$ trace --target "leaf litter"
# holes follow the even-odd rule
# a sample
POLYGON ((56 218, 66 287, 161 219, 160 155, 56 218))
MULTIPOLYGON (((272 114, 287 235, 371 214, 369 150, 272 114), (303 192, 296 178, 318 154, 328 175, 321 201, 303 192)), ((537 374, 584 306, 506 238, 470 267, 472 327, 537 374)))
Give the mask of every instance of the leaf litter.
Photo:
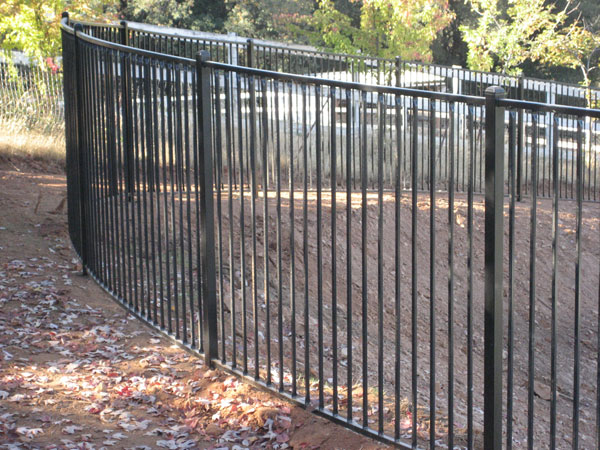
MULTIPOLYGON (((0 171, 0 184, 7 194, 0 201, 0 209, 7 211, 7 203, 12 203, 13 213, 2 220, 2 258, 0 262, 0 448, 93 449, 107 448, 166 449, 213 448, 324 448, 329 438, 347 448, 356 444, 366 448, 379 448, 383 446, 339 427, 333 432, 329 423, 266 393, 259 392, 234 377, 205 367, 202 362, 143 326, 114 303, 91 280, 80 276, 81 267, 68 242, 64 215, 49 216, 43 204, 35 215, 27 198, 34 196, 37 185, 45 176, 26 178, 28 174, 0 171), (60 221, 59 233, 40 234, 39 221, 60 221), (294 431, 299 441, 294 444, 294 431)), ((60 183, 53 199, 59 199, 65 185, 60 183)), ((43 197, 51 202, 52 195, 43 197)))

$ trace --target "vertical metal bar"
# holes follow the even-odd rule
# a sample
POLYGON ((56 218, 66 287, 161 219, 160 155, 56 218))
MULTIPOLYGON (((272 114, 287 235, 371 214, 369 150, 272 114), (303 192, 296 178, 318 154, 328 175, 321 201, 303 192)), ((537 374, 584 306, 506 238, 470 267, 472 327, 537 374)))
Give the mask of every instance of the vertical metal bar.
POLYGON ((303 166, 303 249, 304 275, 304 321, 305 373, 305 403, 310 405, 310 346, 309 295, 308 248, 308 170, 308 131, 307 114, 308 110, 307 99, 307 85, 301 84, 302 96, 302 120, 303 146, 302 150, 303 166))
POLYGON ((246 63, 247 67, 254 67, 255 62, 254 49, 254 43, 253 39, 248 39, 247 41, 246 54, 246 59, 247 57, 246 63))
POLYGON ((324 408, 324 396, 323 387, 324 383, 323 352, 323 277, 322 270, 323 266, 322 247, 322 153, 321 130, 321 89, 319 85, 315 85, 315 102, 316 156, 316 172, 317 194, 316 203, 317 225, 316 229, 317 241, 317 315, 318 337, 318 350, 319 404, 319 408, 324 408))
POLYGON ((214 244, 215 240, 214 225, 212 159, 211 114, 211 102, 210 69, 202 64, 210 59, 207 51, 200 51, 196 57, 196 68, 198 80, 197 85, 199 130, 201 134, 200 146, 196 155, 200 162, 199 169, 202 175, 200 188, 201 200, 200 204, 201 224, 202 280, 202 299, 204 327, 204 340, 205 359, 208 364, 212 364, 212 360, 218 357, 217 315, 216 306, 216 290, 215 257, 214 244))
MULTIPOLYGON (((267 369, 266 381, 267 385, 271 385, 271 349, 270 296, 269 285, 270 281, 269 266, 269 237, 268 239, 269 227, 268 198, 268 160, 267 156, 268 148, 268 108, 267 87, 266 80, 262 77, 261 82, 262 118, 262 163, 263 211, 263 241, 264 266, 263 271, 264 285, 263 285, 266 307, 266 321, 265 319, 267 352, 266 359, 266 371, 267 369)), ((258 340, 255 345, 258 347, 258 340)))
POLYGON ((363 411, 362 426, 365 430, 368 426, 369 399, 368 398, 368 276, 367 272, 368 264, 368 259, 367 255, 368 247, 368 220, 367 185, 368 181, 367 164, 367 104, 366 91, 361 91, 362 97, 363 113, 361 127, 362 129, 360 153, 361 162, 360 167, 361 172, 360 176, 361 180, 361 267, 362 281, 361 285, 362 291, 361 297, 362 303, 362 380, 363 402, 363 411))
MULTIPOLYGON (((118 201, 119 229, 120 242, 119 243, 119 248, 121 255, 119 263, 121 272, 120 300, 125 304, 129 301, 128 296, 128 284, 126 264, 128 263, 127 258, 126 247, 128 242, 125 237, 124 203, 123 194, 124 190, 121 173, 121 168, 123 167, 122 126, 119 99, 119 90, 117 88, 114 94, 116 99, 115 113, 116 117, 117 143, 117 159, 116 161, 118 173, 118 191, 119 197, 118 201)), ((115 79, 115 83, 118 88, 119 82, 119 70, 122 70, 122 65, 119 66, 120 59, 117 55, 115 59, 115 64, 116 68, 113 68, 115 79)))
MULTIPOLYGON (((395 276, 395 295, 394 302, 395 324, 395 349, 394 386, 395 390, 394 397, 394 440, 400 439, 400 424, 401 382, 401 299, 402 272, 401 255, 401 219, 402 197, 402 162, 403 152, 401 128, 402 121, 401 112, 402 111, 401 104, 403 99, 398 95, 395 96, 396 157, 395 190, 395 234, 394 238, 395 244, 394 264, 395 276)), ((397 59, 397 80, 399 80, 399 59, 397 59)))
POLYGON ((159 122, 158 109, 164 110, 163 98, 161 94, 160 83, 162 76, 162 71, 160 66, 156 64, 154 74, 153 92, 155 105, 154 110, 155 142, 155 159, 154 163, 155 173, 154 178, 156 183, 155 188, 157 194, 156 203, 157 215, 156 213, 157 225, 157 244, 159 272, 159 303, 160 321, 155 324, 160 323, 160 328, 164 328, 164 286, 163 263, 162 236, 162 222, 161 199, 160 197, 164 190, 160 178, 160 168, 161 164, 160 159, 161 143, 164 147, 164 135, 160 141, 159 136, 163 121, 159 122))
MULTIPOLYGON (((173 282, 175 335, 176 339, 180 339, 180 312, 179 289, 179 264, 177 232, 177 210, 176 206, 177 190, 181 191, 182 189, 180 174, 181 154, 181 140, 180 127, 181 121, 180 114, 181 110, 180 105, 180 82, 179 67, 177 63, 172 66, 174 78, 173 83, 173 88, 171 92, 174 96, 174 105, 171 101, 171 113, 170 117, 171 135, 174 140, 174 142, 170 149, 171 204, 171 210, 173 250, 173 282)), ((182 300, 185 294, 182 291, 182 300)))
MULTIPOLYGON (((157 184, 157 165, 156 155, 158 148, 157 118, 156 114, 155 79, 153 79, 154 67, 149 61, 147 75, 147 95, 146 99, 147 103, 147 119, 150 124, 151 130, 149 134, 149 163, 151 171, 148 175, 149 177, 150 206, 151 236, 150 238, 152 247, 151 253, 152 263, 152 302, 153 324, 158 324, 157 314, 158 312, 158 296, 156 266, 157 253, 156 248, 155 208, 154 201, 156 192, 158 193, 157 184)), ((157 194, 156 199, 159 198, 157 194)), ((159 259, 162 257, 158 255, 159 259)))
MULTIPOLYGON (((134 162, 133 153, 133 130, 132 113, 130 91, 131 93, 131 76, 129 58, 124 55, 121 67, 122 75, 123 76, 122 89, 123 118, 125 131, 123 134, 123 147, 125 151, 124 155, 125 169, 125 177, 127 192, 130 196, 134 191, 134 179, 133 166, 134 162)), ((121 21, 120 36, 120 45, 129 46, 129 33, 127 21, 121 21)))
MULTIPOLYGON (((525 144, 525 136, 524 109, 519 109, 518 114, 518 136, 516 162, 516 179, 517 183, 516 188, 517 201, 522 201, 522 190, 523 168, 523 152, 525 144)), ((524 80, 522 76, 518 79, 518 99, 524 100, 524 80)))
POLYGON ((467 447, 472 450, 474 441, 473 392, 473 202, 474 180, 474 166, 473 162, 474 148, 474 107, 470 105, 468 109, 467 123, 468 141, 467 149, 468 153, 467 173, 467 234, 468 238, 467 265, 468 272, 467 277, 467 447))
POLYGON ((550 450, 556 449, 556 436, 557 430, 556 426, 557 404, 557 311, 558 285, 558 241, 559 229, 558 225, 559 215, 558 209, 559 201, 559 187, 558 166, 559 162, 558 155, 559 150, 558 146, 559 136, 559 118, 553 114, 553 124, 554 130, 553 134, 552 159, 552 180, 553 184, 552 221, 552 277, 551 300, 551 397, 550 426, 550 450))
POLYGON ((454 449, 454 241, 455 219, 454 211, 455 193, 455 181, 454 177, 455 159, 455 102, 448 104, 448 111, 450 115, 448 147, 449 157, 449 167, 447 171, 449 175, 448 186, 448 222, 449 226, 448 235, 448 341, 448 449, 454 449))
POLYGON ((505 91, 499 87, 492 86, 486 89, 486 148, 485 162, 486 168, 485 195, 485 338, 484 371, 485 375, 484 388, 484 448, 501 450, 502 444, 502 330, 503 294, 502 290, 503 270, 503 234, 504 170, 504 108, 497 107, 496 101, 505 97, 505 91))
POLYGON ((418 98, 412 97, 412 127, 411 131, 412 135, 411 152, 411 214, 411 327, 411 383, 412 409, 411 414, 412 422, 411 426, 412 432, 412 445, 414 449, 417 445, 418 433, 417 427, 418 383, 418 311, 418 255, 417 251, 418 233, 418 160, 417 154, 418 144, 418 98))
POLYGON ((221 361, 225 363, 226 357, 225 318, 224 288, 223 249, 223 241, 222 230, 223 226, 222 219, 222 191, 223 181, 222 146, 221 93, 221 87, 220 85, 221 73, 216 73, 213 78, 215 99, 214 110, 215 142, 215 156, 216 160, 215 175, 216 202, 217 228, 218 264, 219 279, 218 290, 219 317, 221 336, 221 361))
POLYGON ((514 290, 514 272, 515 222, 516 180, 516 157, 517 137, 518 133, 516 119, 517 114, 514 110, 509 113, 509 190, 509 217, 508 280, 509 284, 508 289, 508 315, 507 328, 508 339, 507 362, 508 366, 507 371, 507 437, 506 446, 507 450, 512 449, 513 431, 513 393, 514 379, 513 375, 514 369, 514 310, 513 306, 514 290))
POLYGON ((378 96, 378 128, 377 155, 378 159, 377 163, 378 215, 377 248, 377 292, 378 326, 378 429, 380 436, 384 431, 384 351, 383 347, 384 335, 384 291, 383 255, 384 251, 383 246, 384 235, 383 222, 384 209, 383 211, 383 173, 384 167, 383 163, 384 145, 385 119, 385 100, 384 95, 380 93, 378 96))
POLYGON ((142 64, 141 71, 143 78, 143 83, 140 87, 140 96, 144 107, 140 107, 140 123, 144 133, 140 133, 143 172, 142 173, 142 188, 141 192, 143 201, 144 231, 144 254, 146 273, 146 318, 150 319, 151 315, 150 270, 150 266, 149 261, 151 253, 149 249, 148 224, 148 207, 147 203, 149 182, 148 178, 149 172, 149 155, 151 152, 151 120, 148 116, 149 98, 149 94, 147 90, 149 86, 148 61, 145 59, 142 64))
POLYGON ((294 194, 295 190, 294 181, 294 126, 293 113, 294 109, 293 100, 293 86, 291 82, 288 85, 289 89, 288 94, 289 109, 288 110, 289 132, 290 137, 289 144, 289 173, 288 177, 289 185, 289 209, 290 231, 289 241, 290 249, 290 303, 291 337, 291 345, 292 349, 291 353, 292 361, 291 373, 292 377, 292 396, 297 396, 297 353, 296 330, 296 299, 295 282, 296 278, 295 257, 295 214, 294 194))
POLYGON ((580 334, 581 310, 580 306, 581 290, 581 236, 583 208, 583 181, 584 169, 583 165, 584 161, 583 144, 583 119, 579 118, 577 122, 577 176, 576 180, 577 184, 576 195, 577 206, 576 223, 576 248, 577 258, 575 268, 575 287, 574 310, 574 361, 573 384, 573 432, 572 449, 579 449, 580 395, 580 334))
POLYGON ((109 228, 109 237, 108 244, 110 248, 110 254, 108 263, 109 267, 109 273, 110 287, 113 294, 119 298, 119 278, 120 268, 118 262, 118 235, 116 227, 117 220, 115 209, 115 204, 117 200, 118 190, 117 184, 116 147, 116 133, 115 112, 113 88, 114 84, 112 70, 112 50, 107 50, 105 54, 105 76, 106 89, 105 108, 106 112, 105 121, 107 128, 107 177, 106 200, 108 204, 109 228))
POLYGON ((255 79, 253 75, 249 75, 248 81, 250 104, 250 128, 249 156, 250 170, 251 194, 251 214, 252 250, 251 256, 252 260, 251 270, 252 288, 253 325, 254 333, 255 379, 259 379, 259 365, 259 352, 258 313, 259 309, 258 302, 257 262, 256 209, 257 186, 256 175, 256 141, 257 137, 256 128, 256 106, 255 79))
MULTIPOLYGON (((279 391, 282 392, 284 388, 284 351, 283 328, 283 290, 282 285, 283 281, 282 266, 282 235, 281 190, 281 151, 280 128, 279 81, 274 82, 275 109, 276 143, 276 211, 277 222, 276 227, 277 255, 277 276, 278 322, 279 361, 279 391)), ((290 227, 294 226, 293 222, 290 222, 290 227)))
POLYGON ((353 97, 351 89, 346 89, 345 93, 346 107, 346 256, 346 312, 347 340, 346 344, 347 352, 347 417, 348 421, 352 421, 353 399, 353 380, 352 373, 353 369, 352 332, 353 315, 352 302, 353 295, 352 294, 353 287, 352 278, 352 201, 352 165, 353 157, 352 153, 353 133, 352 125, 353 121, 352 112, 353 108, 352 101, 353 97))
MULTIPOLYGON (((172 181, 172 176, 167 177, 167 167, 171 165, 170 150, 172 143, 170 119, 172 115, 172 106, 170 81, 171 75, 171 66, 163 66, 162 70, 166 72, 166 82, 164 83, 161 95, 167 99, 166 111, 163 105, 161 117, 162 150, 163 162, 163 179, 165 184, 164 193, 165 252, 166 265, 165 270, 167 289, 167 331, 172 334, 172 311, 171 280, 171 269, 170 258, 171 260, 169 229, 168 180, 172 181), (167 162, 167 155, 169 155, 169 162, 167 162), (169 149, 167 154, 167 148, 169 149)), ((174 189, 171 184, 171 191, 174 189)))
POLYGON ((529 331, 528 364, 528 417, 527 444, 529 449, 533 450, 534 446, 534 392, 535 370, 535 315, 536 285, 536 238, 537 216, 537 200, 538 186, 536 182, 538 175, 538 113, 532 115, 533 136, 532 155, 532 191, 530 243, 529 306, 529 331))
POLYGON ((94 56, 91 61, 93 69, 92 75, 93 85, 95 87, 94 98, 94 117, 96 124, 94 135, 95 140, 93 145, 92 152, 94 156, 90 170, 93 175, 95 183, 94 193, 95 194, 93 211, 96 213, 97 233, 95 236, 96 256, 97 263, 95 273, 103 280, 107 280, 107 268, 105 263, 106 259, 105 233, 106 229, 103 189, 104 185, 103 180, 103 153, 106 140, 104 139, 103 106, 103 85, 101 81, 100 75, 102 71, 100 64, 101 58, 101 49, 96 49, 94 56))
MULTIPOLYGON (((85 185, 88 191, 88 201, 90 206, 87 210, 86 215, 89 228, 88 259, 88 268, 97 274, 100 274, 101 267, 100 262, 100 239, 101 233, 98 206, 99 204, 97 192, 97 152, 99 135, 98 128, 97 100, 99 96, 97 89, 95 63, 95 51, 89 47, 84 52, 84 62, 86 73, 88 76, 86 82, 84 83, 87 88, 87 96, 84 106, 87 122, 86 126, 87 138, 85 142, 86 148, 86 172, 87 179, 85 185)), ((84 49, 87 47, 82 45, 80 48, 84 49)))
POLYGON ((429 323, 430 327, 430 396, 429 402, 430 416, 430 423, 429 427, 430 435, 430 448, 434 450, 436 439, 436 320, 435 299, 436 293, 435 286, 435 270, 436 260, 435 251, 436 247, 435 230, 436 187, 435 140, 435 119, 436 117, 435 100, 430 99, 429 122, 429 149, 430 153, 429 157, 430 209, 430 297, 429 323))
MULTIPOLYGON (((225 70, 224 75, 225 109, 226 119, 226 145, 227 159, 228 181, 228 211, 229 225, 228 229, 229 247, 229 272, 230 294, 230 306, 231 359, 232 368, 237 368, 237 337, 236 322, 235 281, 234 256, 234 227, 233 204, 233 188, 235 181, 235 171, 233 167, 233 158, 232 135, 233 131, 232 124, 232 94, 230 88, 230 72, 225 70)), ((221 355, 223 361, 226 361, 226 355, 221 355)))
POLYGON ((242 76, 238 73, 236 76, 236 90, 238 94, 237 101, 237 113, 238 121, 237 125, 238 135, 238 148, 239 154, 240 176, 239 194, 240 202, 240 259, 241 291, 242 309, 241 313, 242 319, 242 362, 244 375, 248 374, 248 364, 247 351, 248 347, 247 332, 247 310, 246 287, 246 256, 245 233, 245 218, 244 185, 244 160, 243 129, 242 106, 242 76))
MULTIPOLYGON (((190 89, 187 85, 191 84, 189 80, 190 74, 193 78, 193 70, 190 70, 189 66, 183 66, 184 76, 183 84, 184 130, 184 150, 186 205, 187 227, 188 278, 189 288, 188 290, 189 314, 184 317, 185 323, 189 323, 189 336, 191 347, 195 346, 196 335, 194 319, 195 315, 194 306, 194 282, 193 249, 192 244, 193 240, 192 217, 192 211, 191 207, 192 199, 192 180, 191 176, 192 164, 192 156, 190 147, 198 146, 195 130, 192 130, 192 138, 190 138, 190 104, 189 99, 190 89)), ((194 109, 192 109, 192 127, 195 125, 193 119, 194 109)), ((193 95, 195 86, 191 85, 191 94, 193 95)), ((192 107, 197 106, 192 101, 192 107)), ((188 333, 186 333, 186 339, 188 339, 188 333)), ((181 256, 185 256, 184 251, 181 256)), ((221 257, 219 261, 221 264, 221 257)))
POLYGON ((77 107, 76 120, 77 142, 77 149, 79 192, 79 206, 80 238, 81 242, 80 247, 80 254, 82 262, 82 271, 83 275, 87 275, 88 255, 87 235, 86 206, 86 185, 87 181, 86 170, 86 149, 84 143, 84 135, 83 129, 84 125, 83 116, 83 101, 82 97, 83 89, 83 77, 81 60, 82 58, 82 53, 79 35, 83 30, 81 24, 76 24, 74 28, 75 52, 75 76, 77 87, 76 103, 77 107))
POLYGON ((337 219, 337 201, 336 197, 337 193, 337 160, 336 135, 337 131, 336 114, 336 98, 337 90, 331 87, 329 100, 330 106, 330 162, 331 210, 331 282, 332 286, 331 290, 332 302, 331 306, 332 322, 332 346, 333 368, 332 379, 333 377, 333 414, 338 415, 338 357, 337 318, 337 219))

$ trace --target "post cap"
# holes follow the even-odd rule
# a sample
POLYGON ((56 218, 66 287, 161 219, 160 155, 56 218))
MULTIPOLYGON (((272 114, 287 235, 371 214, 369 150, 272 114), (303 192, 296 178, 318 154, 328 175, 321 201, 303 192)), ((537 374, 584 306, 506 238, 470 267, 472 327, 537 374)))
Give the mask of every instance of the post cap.
POLYGON ((128 22, 125 20, 121 20, 120 22, 120 26, 126 28, 128 26, 128 22))
POLYGON ((66 18, 68 21, 69 17, 69 13, 67 11, 63 11, 61 15, 61 18, 66 18))
POLYGON ((210 53, 206 50, 200 50, 196 55, 196 57, 197 61, 201 62, 205 62, 210 60, 210 53))
POLYGON ((489 86, 485 91, 485 96, 489 98, 489 97, 498 98, 505 98, 506 96, 506 92, 502 87, 498 86, 489 86))

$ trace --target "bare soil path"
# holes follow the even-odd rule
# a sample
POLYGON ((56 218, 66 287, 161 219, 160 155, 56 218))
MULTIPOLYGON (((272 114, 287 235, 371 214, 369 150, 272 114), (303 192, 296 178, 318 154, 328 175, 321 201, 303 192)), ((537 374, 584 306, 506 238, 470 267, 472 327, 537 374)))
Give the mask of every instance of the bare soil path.
POLYGON ((10 163, 0 169, 0 448, 96 449, 103 448, 167 449, 190 448, 381 448, 385 446, 331 423, 274 396, 257 390, 220 371, 207 368, 202 362, 144 326, 115 303, 92 279, 83 276, 67 235, 64 174, 48 174, 46 169, 10 163))

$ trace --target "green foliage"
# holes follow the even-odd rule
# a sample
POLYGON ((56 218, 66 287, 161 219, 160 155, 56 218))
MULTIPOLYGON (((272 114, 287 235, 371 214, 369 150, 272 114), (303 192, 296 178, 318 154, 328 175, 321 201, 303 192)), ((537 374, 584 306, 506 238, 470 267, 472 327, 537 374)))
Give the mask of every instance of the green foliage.
POLYGON ((453 19, 448 26, 439 32, 431 47, 433 61, 437 64, 466 66, 468 47, 463 39, 460 27, 465 24, 473 23, 475 20, 475 14, 472 10, 469 3, 464 0, 448 0, 448 6, 453 15, 453 19))
POLYGON ((67 10, 76 17, 102 17, 111 3, 105 1, 65 0, 4 0, 0 5, 0 48, 7 50, 17 50, 25 52, 29 57, 41 63, 47 58, 57 56, 60 52, 61 46, 59 25, 62 12, 67 10))
POLYGON ((500 0, 471 0, 472 7, 479 17, 476 26, 464 26, 460 27, 469 50, 467 61, 470 68, 485 71, 494 71, 510 74, 520 74, 522 70, 520 66, 527 60, 537 61, 547 51, 548 45, 565 25, 568 15, 568 5, 563 9, 556 12, 542 0, 507 0, 508 8, 502 8, 500 0))
POLYGON ((449 25, 453 18, 453 13, 448 9, 448 0, 364 0, 361 17, 361 32, 359 44, 364 53, 391 58, 399 55, 403 59, 426 61, 431 61, 431 45, 438 33, 449 25))
POLYGON ((192 13, 194 2, 193 0, 137 0, 127 2, 127 6, 123 12, 123 16, 127 20, 144 23, 185 28, 191 26, 193 22, 192 13))
POLYGON ((284 40, 290 40, 298 30, 298 26, 307 23, 307 18, 313 11, 314 2, 307 0, 226 0, 230 9, 224 27, 226 31, 233 32, 246 37, 284 40))
POLYGON ((122 18, 132 21, 151 24, 206 31, 222 31, 227 12, 226 4, 222 1, 200 0, 129 0, 121 11, 122 18))
POLYGON ((448 26, 454 16, 448 8, 448 0, 363 0, 361 8, 360 23, 357 27, 353 18, 337 9, 334 2, 330 0, 320 0, 318 8, 310 21, 312 27, 311 42, 317 46, 339 52, 354 53, 359 51, 366 54, 391 58, 398 56, 404 59, 430 61, 432 57, 431 44, 441 30, 448 26))
POLYGON ((579 70, 583 78, 583 85, 587 87, 591 85, 594 76, 599 69, 600 37, 600 33, 594 32, 600 19, 596 18, 595 22, 589 23, 584 19, 576 21, 569 26, 559 32, 547 37, 545 46, 540 53, 535 56, 543 63, 553 66, 565 66, 579 70))
POLYGON ((312 17, 311 24, 316 31, 311 32, 311 40, 313 44, 342 53, 356 53, 358 48, 354 43, 355 36, 359 33, 359 29, 353 26, 351 18, 337 9, 331 0, 319 0, 319 6, 312 17))

